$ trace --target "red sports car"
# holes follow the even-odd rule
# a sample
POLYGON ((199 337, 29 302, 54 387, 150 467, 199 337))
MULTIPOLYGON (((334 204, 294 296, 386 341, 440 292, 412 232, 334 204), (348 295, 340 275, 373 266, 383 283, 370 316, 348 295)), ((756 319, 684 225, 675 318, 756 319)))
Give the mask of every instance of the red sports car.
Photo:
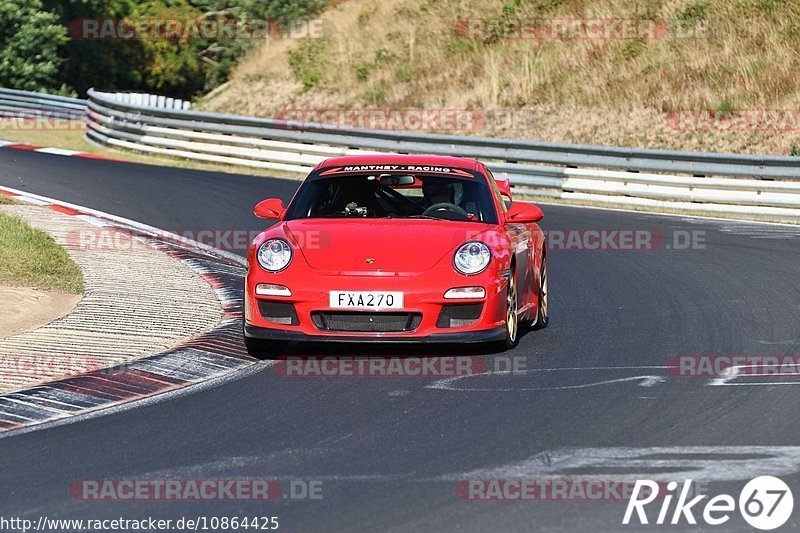
POLYGON ((249 248, 245 298, 244 334, 248 351, 255 356, 277 355, 285 341, 411 342, 425 343, 492 342, 509 349, 518 343, 520 327, 544 328, 548 321, 545 235, 536 223, 543 215, 539 207, 528 203, 511 202, 510 182, 497 180, 482 162, 452 157, 405 155, 373 155, 331 158, 316 166, 299 188, 287 208, 280 199, 265 199, 254 208, 256 216, 279 221, 259 235, 249 248))

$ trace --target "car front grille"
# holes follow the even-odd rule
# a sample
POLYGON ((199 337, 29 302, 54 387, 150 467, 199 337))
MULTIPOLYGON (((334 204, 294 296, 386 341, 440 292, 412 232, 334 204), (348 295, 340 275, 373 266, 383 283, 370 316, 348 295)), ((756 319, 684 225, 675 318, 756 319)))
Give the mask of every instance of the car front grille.
POLYGON ((314 324, 319 330, 349 332, 405 332, 415 330, 421 322, 423 316, 419 313, 375 312, 314 312, 311 316, 314 324))
POLYGON ((483 307, 483 303, 477 303, 473 304, 469 304, 447 305, 443 306, 436 323, 436 328, 448 328, 469 326, 475 323, 480 317, 483 307))

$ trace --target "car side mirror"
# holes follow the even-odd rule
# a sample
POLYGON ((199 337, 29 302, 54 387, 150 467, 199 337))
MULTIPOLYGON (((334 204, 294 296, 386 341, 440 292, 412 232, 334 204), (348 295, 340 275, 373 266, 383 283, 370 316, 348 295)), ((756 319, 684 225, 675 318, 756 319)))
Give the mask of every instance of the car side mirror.
POLYGON ((278 198, 271 198, 262 201, 255 206, 254 213, 258 218, 273 219, 281 219, 285 211, 284 202, 278 198))
POLYGON ((510 223, 531 223, 540 221, 544 217, 542 210, 537 206, 533 204, 522 202, 515 202, 510 205, 508 210, 505 214, 506 221, 510 223))

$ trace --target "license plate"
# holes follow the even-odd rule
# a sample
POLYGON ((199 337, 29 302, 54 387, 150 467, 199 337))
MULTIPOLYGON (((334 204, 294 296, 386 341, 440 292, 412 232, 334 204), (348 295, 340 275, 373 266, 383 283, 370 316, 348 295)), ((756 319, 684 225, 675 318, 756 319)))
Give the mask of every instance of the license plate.
POLYGON ((368 309, 399 309, 403 308, 403 293, 401 292, 345 291, 330 291, 330 308, 337 308, 368 309))

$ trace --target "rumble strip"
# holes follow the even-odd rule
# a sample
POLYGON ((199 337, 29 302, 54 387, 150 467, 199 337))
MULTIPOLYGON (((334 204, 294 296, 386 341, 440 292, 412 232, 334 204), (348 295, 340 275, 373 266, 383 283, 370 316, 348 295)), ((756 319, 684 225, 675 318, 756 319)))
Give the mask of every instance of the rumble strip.
MULTIPOLYGON (((243 279, 245 274, 244 260, 231 254, 180 238, 142 224, 78 206, 0 186, 0 193, 27 204, 38 205, 96 227, 127 234, 129 238, 143 242, 164 260, 178 260, 206 282, 199 281, 211 298, 204 310, 196 310, 199 303, 186 294, 197 312, 195 317, 187 316, 188 325, 182 336, 190 339, 174 343, 175 332, 152 330, 137 333, 135 326, 131 328, 130 345, 126 342, 124 318, 106 314, 93 293, 107 291, 99 272, 86 277, 86 295, 73 313, 33 332, 0 340, 0 360, 12 357, 4 343, 13 343, 31 334, 30 342, 19 342, 12 347, 20 353, 25 350, 41 355, 49 337, 40 333, 50 327, 53 331, 51 348, 54 360, 66 353, 77 357, 89 347, 81 344, 81 334, 85 343, 101 344, 104 336, 114 339, 104 356, 97 356, 92 370, 53 381, 38 379, 48 382, 0 394, 0 433, 63 420, 221 378, 251 367, 256 362, 246 354, 241 333, 243 279), (93 320, 75 320, 76 311, 86 302, 96 304, 93 320), (171 347, 153 355, 140 352, 151 338, 171 347), (76 334, 74 343, 58 336, 76 334)), ((143 300, 164 298, 174 304, 181 297, 167 294, 172 289, 181 290, 181 286, 171 287, 172 280, 159 280, 163 294, 145 294, 143 300)), ((0 391, 26 387, 24 380, 16 384, 0 380, 0 391)), ((188 308, 180 312, 192 314, 193 309, 188 308)))

